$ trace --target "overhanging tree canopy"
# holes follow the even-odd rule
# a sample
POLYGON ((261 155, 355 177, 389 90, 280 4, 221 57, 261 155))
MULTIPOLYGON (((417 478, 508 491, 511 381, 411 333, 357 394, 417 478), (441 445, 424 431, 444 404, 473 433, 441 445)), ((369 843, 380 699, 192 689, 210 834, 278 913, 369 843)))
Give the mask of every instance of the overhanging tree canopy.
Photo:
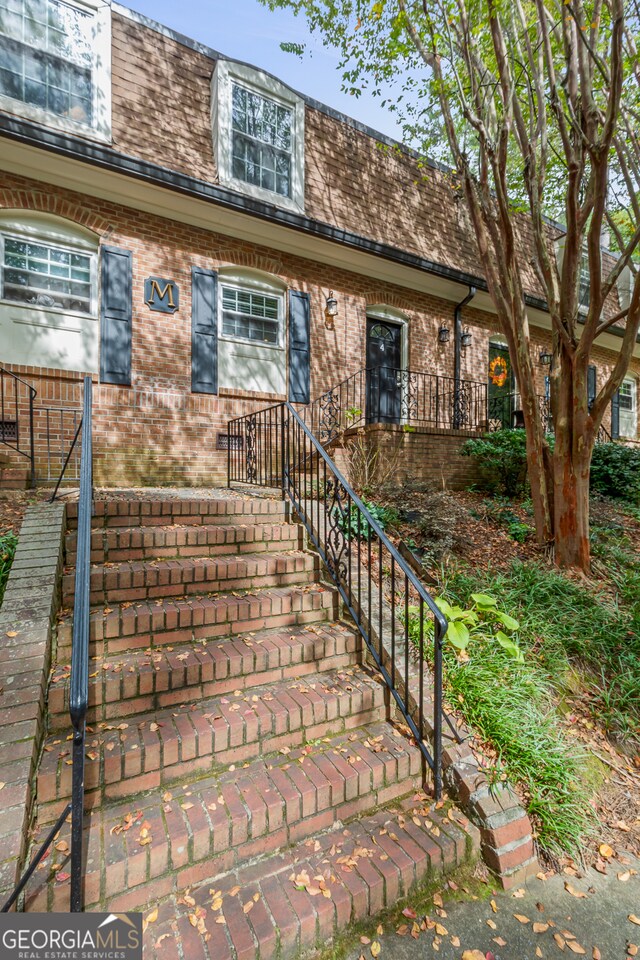
POLYGON ((305 16, 326 44, 340 49, 345 88, 357 94, 363 86, 372 87, 403 120, 406 143, 451 165, 453 186, 464 193, 490 295, 509 348, 522 399, 536 528, 540 542, 553 543, 559 564, 589 569, 589 470, 593 446, 606 411, 627 372, 640 326, 640 285, 634 260, 640 239, 640 64, 637 53, 640 18, 639 0, 389 0, 367 3, 356 0, 263 0, 269 7, 289 7, 305 16), (551 319, 554 360, 551 373, 551 405, 555 436, 553 452, 547 442, 536 396, 523 277, 526 256, 532 261, 551 319), (620 336, 620 350, 611 373, 590 405, 586 383, 591 354, 602 335, 616 327, 620 336), (586 262, 591 290, 586 310, 580 302, 580 276, 586 262), (603 236, 609 231, 618 255, 613 257, 602 252, 603 236), (524 254, 519 217, 524 211, 530 250, 524 254), (561 220, 560 231, 548 218, 561 220))

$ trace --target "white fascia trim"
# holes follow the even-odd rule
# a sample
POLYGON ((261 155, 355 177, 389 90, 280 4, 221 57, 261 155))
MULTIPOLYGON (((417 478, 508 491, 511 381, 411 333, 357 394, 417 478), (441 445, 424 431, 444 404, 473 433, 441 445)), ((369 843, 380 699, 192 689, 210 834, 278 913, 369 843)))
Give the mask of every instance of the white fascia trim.
POLYGON ((65 2, 83 12, 92 14, 91 34, 90 39, 92 55, 92 101, 93 125, 85 124, 51 113, 44 109, 0 94, 0 110, 22 117, 45 127, 76 135, 86 139, 111 143, 112 90, 111 77, 111 49, 112 41, 111 8, 110 0, 65 0, 65 2))
POLYGON ((300 213, 304 213, 304 128, 305 110, 304 101, 284 84, 260 70, 228 60, 220 59, 216 64, 212 77, 211 101, 212 119, 212 134, 220 184, 243 194, 266 202, 280 208, 300 213), (232 138, 232 85, 234 80, 262 95, 279 102, 293 111, 292 138, 293 143, 291 179, 292 193, 290 198, 254 185, 248 184, 232 176, 231 142, 232 138))

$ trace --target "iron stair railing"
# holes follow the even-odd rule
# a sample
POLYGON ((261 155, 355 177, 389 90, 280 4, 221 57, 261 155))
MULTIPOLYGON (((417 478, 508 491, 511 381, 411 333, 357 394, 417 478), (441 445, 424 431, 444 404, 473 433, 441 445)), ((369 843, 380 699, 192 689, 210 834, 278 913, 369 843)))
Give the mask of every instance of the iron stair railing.
POLYGON ((323 446, 290 403, 282 403, 228 422, 228 484, 239 483, 279 488, 307 530, 386 685, 432 772, 435 796, 440 797, 442 786, 442 725, 444 716, 456 737, 456 731, 443 710, 442 675, 442 646, 448 623, 423 584, 337 468, 323 446), (419 614, 419 657, 410 657, 409 607, 416 607, 419 614), (432 682, 429 688, 425 683, 425 653, 432 664, 432 682), (431 716, 432 742, 427 743, 425 722, 428 712, 431 716), (427 629, 427 616, 433 628, 427 629))
POLYGON ((28 460, 30 465, 30 486, 35 487, 35 448, 34 425, 34 400, 37 394, 36 389, 27 382, 4 368, 0 368, 0 442, 28 460), (26 402, 29 435, 25 437, 23 409, 26 402))
POLYGON ((70 908, 72 912, 82 912, 84 903, 83 876, 84 806, 84 775, 86 720, 88 704, 89 670, 90 567, 92 510, 93 506, 92 418, 92 377, 84 377, 83 411, 81 427, 82 439, 77 530, 77 550, 73 620, 70 689, 70 714, 73 730, 72 762, 71 837, 71 881, 70 908))
POLYGON ((83 413, 81 426, 82 442, 77 537, 77 553, 75 583, 70 691, 70 715, 73 728, 72 763, 72 797, 34 855, 13 891, 1 908, 0 912, 8 912, 17 900, 65 822, 71 813, 71 857, 70 911, 82 912, 84 904, 84 774, 86 719, 88 704, 89 662, 90 568, 91 524, 93 500, 92 441, 92 377, 84 377, 83 413))

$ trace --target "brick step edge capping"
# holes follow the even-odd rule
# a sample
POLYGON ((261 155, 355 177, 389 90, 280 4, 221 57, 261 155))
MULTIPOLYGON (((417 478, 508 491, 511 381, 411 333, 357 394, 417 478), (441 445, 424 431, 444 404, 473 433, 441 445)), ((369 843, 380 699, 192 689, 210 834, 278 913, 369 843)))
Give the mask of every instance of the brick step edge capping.
POLYGON ((34 776, 45 730, 47 682, 51 660, 52 634, 59 605, 65 520, 65 504, 35 504, 28 508, 20 530, 18 544, 0 611, 0 674, 4 679, 0 692, 0 762, 3 784, 0 800, 3 814, 0 820, 0 905, 11 894, 26 864, 34 798, 33 789, 34 776))
MULTIPOLYGON (((508 782, 491 789, 470 744, 471 732, 463 725, 455 725, 456 717, 452 715, 452 720, 463 742, 458 744, 445 721, 443 725, 443 782, 450 795, 480 831, 482 858, 505 890, 518 886, 540 870, 534 844, 531 822, 514 789, 508 782)), ((409 660, 409 705, 412 718, 418 723, 419 711, 416 693, 419 689, 418 657, 409 660)), ((376 623, 370 624, 370 635, 375 648, 381 651, 383 663, 390 673, 392 660, 390 644, 384 638, 381 645, 376 623)), ((430 670, 424 670, 423 689, 424 702, 427 707, 433 703, 433 691, 430 670)), ((396 683, 400 692, 405 695, 402 679, 404 670, 403 655, 396 649, 396 683)), ((433 737, 433 715, 425 708, 424 719, 426 738, 433 737)), ((385 625, 390 625, 391 608, 383 598, 383 614, 385 625)), ((373 586, 372 610, 378 610, 377 586, 373 586)), ((373 666, 373 659, 365 646, 365 659, 373 666)), ((365 624, 367 619, 366 611, 362 610, 360 614, 365 624)), ((388 638, 391 630, 382 630, 388 638)))

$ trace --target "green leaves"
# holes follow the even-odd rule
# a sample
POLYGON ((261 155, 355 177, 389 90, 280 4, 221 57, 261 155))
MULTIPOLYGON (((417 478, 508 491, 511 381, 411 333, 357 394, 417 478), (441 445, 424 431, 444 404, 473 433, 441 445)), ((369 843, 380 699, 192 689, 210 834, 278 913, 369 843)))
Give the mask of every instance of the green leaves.
POLYGON ((518 630, 520 626, 519 622, 515 619, 509 615, 505 613, 500 611, 496 611, 496 617, 508 631, 513 632, 518 630))
MULTIPOLYGON (((516 640, 506 634, 505 630, 512 634, 519 629, 519 622, 509 614, 497 608, 497 599, 487 594, 475 593, 471 595, 473 607, 467 609, 451 604, 442 597, 435 598, 435 603, 449 622, 445 639, 459 652, 465 652, 471 641, 490 642, 496 640, 500 647, 521 664, 524 659, 516 640)), ((410 609, 410 620, 414 620, 419 611, 416 607, 410 609)))
POLYGON ((470 641, 471 637, 469 630, 465 624, 459 621, 450 621, 447 632, 446 637, 449 641, 456 649, 461 651, 465 650, 470 641))
POLYGON ((524 663, 524 657, 517 643, 503 632, 499 630, 496 635, 496 639, 502 648, 519 663, 524 663))

